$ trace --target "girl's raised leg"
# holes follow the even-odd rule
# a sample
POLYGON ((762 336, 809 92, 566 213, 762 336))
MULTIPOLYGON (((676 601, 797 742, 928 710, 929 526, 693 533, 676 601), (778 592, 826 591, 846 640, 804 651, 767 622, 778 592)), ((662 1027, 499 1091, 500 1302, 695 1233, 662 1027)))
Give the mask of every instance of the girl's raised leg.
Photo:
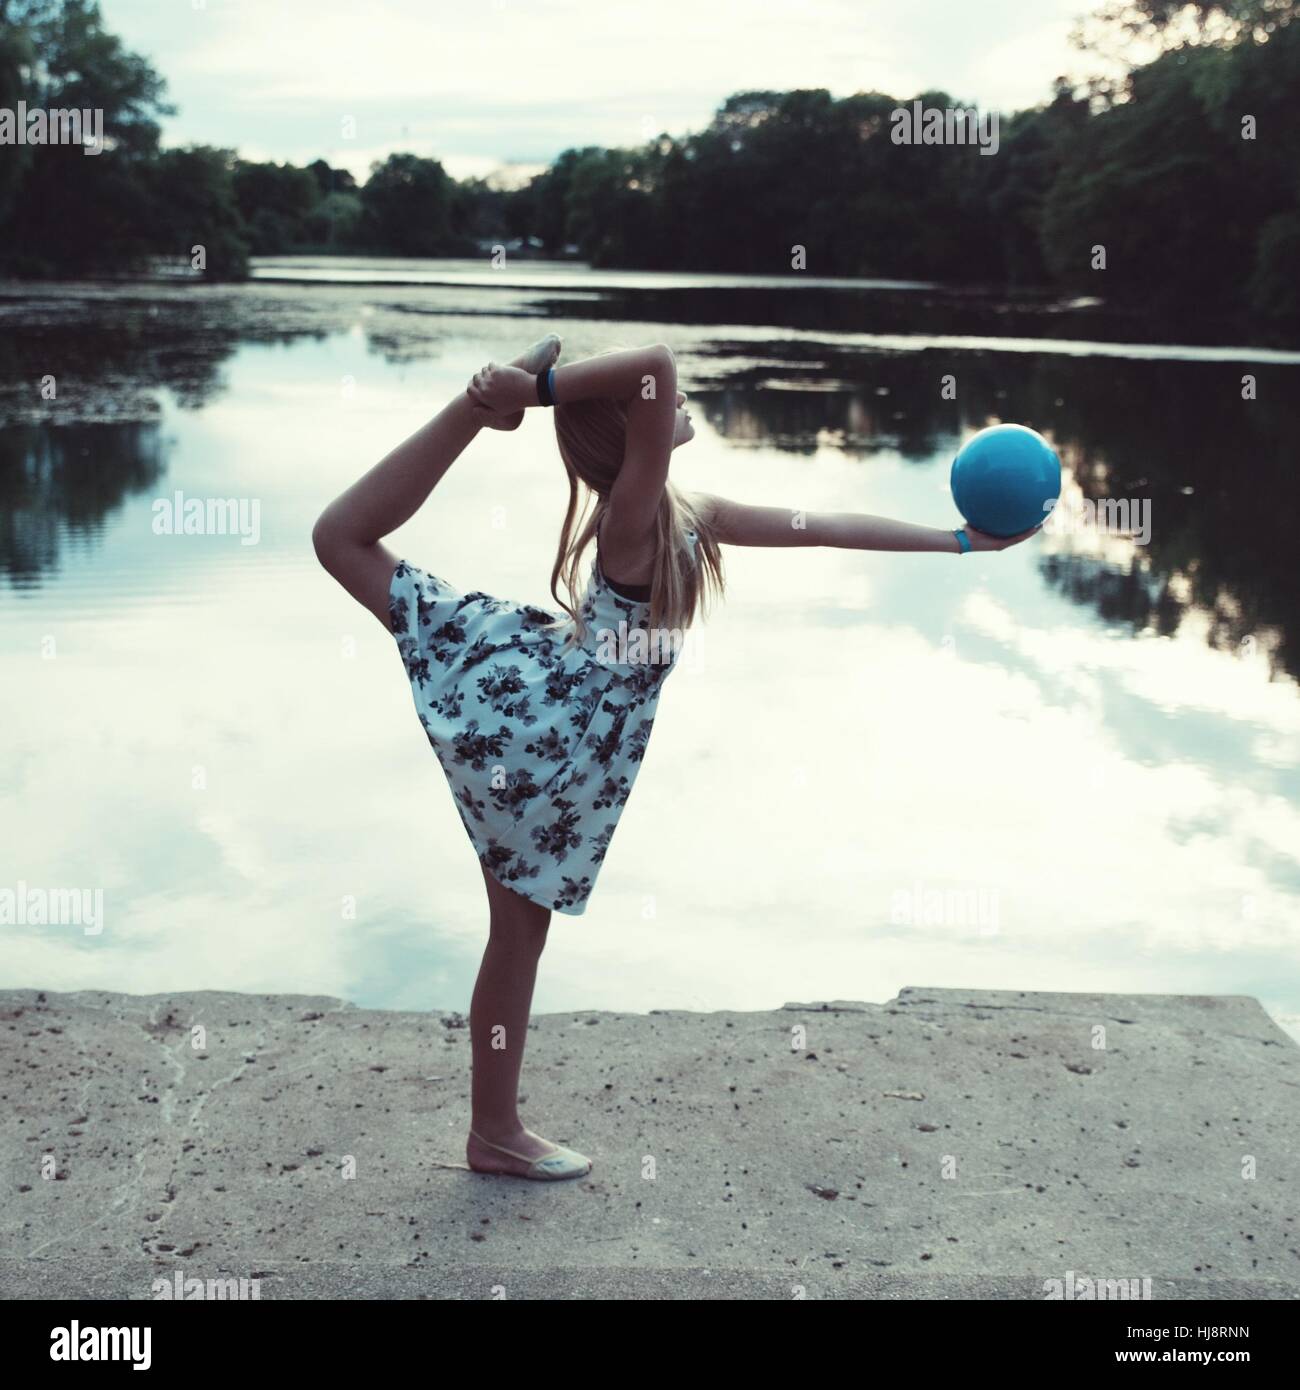
MULTIPOLYGON (((397 557, 379 542, 406 522, 420 507, 449 468, 487 422, 498 428, 515 428, 521 417, 510 416, 494 421, 462 392, 437 414, 328 505, 317 520, 311 537, 322 565, 388 629, 388 596, 397 557)), ((512 363, 526 370, 541 371, 557 359, 561 340, 549 334, 512 363)))

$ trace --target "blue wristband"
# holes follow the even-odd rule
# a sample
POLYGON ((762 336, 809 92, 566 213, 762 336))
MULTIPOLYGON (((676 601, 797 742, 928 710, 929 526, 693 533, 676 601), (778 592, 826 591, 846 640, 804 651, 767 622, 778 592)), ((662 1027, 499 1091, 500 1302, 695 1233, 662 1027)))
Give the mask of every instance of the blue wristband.
POLYGON ((543 406, 555 406, 555 400, 553 386, 554 368, 536 373, 536 386, 539 404, 543 406))
POLYGON ((970 552, 972 547, 964 528, 954 530, 954 533, 958 540, 960 549, 958 553, 963 554, 970 552))

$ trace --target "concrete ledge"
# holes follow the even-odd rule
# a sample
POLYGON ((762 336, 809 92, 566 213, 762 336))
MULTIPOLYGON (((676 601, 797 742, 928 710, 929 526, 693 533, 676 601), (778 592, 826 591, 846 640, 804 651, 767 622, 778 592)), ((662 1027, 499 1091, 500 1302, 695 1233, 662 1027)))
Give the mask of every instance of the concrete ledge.
POLYGON ((0 1296, 149 1298, 154 1277, 259 1277, 262 1298, 487 1298, 498 1283, 509 1298, 828 1298, 1044 1299, 1047 1280, 1124 1280, 1149 1280, 1153 1299, 1299 1297, 1300 1048, 1248 997, 1082 995, 908 988, 890 1002, 793 1003, 768 1012, 577 1013, 536 1017, 530 1030, 524 1113, 532 1126, 593 1156, 594 1172, 580 1183, 538 1184, 471 1174, 461 1166, 468 1113, 468 1034, 462 1014, 364 1011, 337 999, 205 992, 146 997, 104 993, 0 992, 0 1185, 0 1296))
MULTIPOLYGON (((816 1273, 805 1281, 796 1273, 740 1269, 510 1268, 468 1264, 435 1269, 317 1262, 296 1269, 261 1270, 256 1296, 261 1300, 569 1300, 686 1301, 759 1300, 1044 1301, 1043 1281, 1024 1277, 961 1275, 816 1273)), ((90 1258, 84 1261, 0 1260, 0 1284, 7 1299, 153 1300, 152 1280, 165 1280, 174 1294, 174 1268, 140 1261, 90 1258)), ((1151 1301, 1291 1301, 1297 1297, 1297 1285, 1274 1280, 1156 1279, 1151 1280, 1151 1301)), ((238 1271, 218 1270, 193 1259, 183 1261, 185 1278, 224 1281, 239 1280, 238 1271)))

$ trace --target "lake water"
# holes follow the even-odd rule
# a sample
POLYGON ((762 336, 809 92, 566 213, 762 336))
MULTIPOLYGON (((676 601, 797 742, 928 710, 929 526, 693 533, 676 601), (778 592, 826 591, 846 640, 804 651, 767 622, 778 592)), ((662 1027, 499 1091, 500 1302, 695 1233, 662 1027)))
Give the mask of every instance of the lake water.
MULTIPOLYGON (((554 917, 535 1001, 536 1009, 770 1008, 795 999, 888 999, 904 986, 1253 995, 1300 1038, 1300 764, 1298 500, 1300 353, 1179 339, 1085 303, 1004 302, 914 286, 724 284, 715 277, 603 276, 575 267, 521 267, 494 281, 479 263, 410 267, 268 263, 249 286, 0 287, 0 719, 0 890, 102 889, 103 926, 5 924, 3 983, 27 987, 328 993, 380 1008, 465 1009, 486 932, 482 881, 389 637, 317 567, 308 533, 322 505, 444 403, 488 359, 506 359, 546 329, 564 336, 566 358, 659 338, 673 343, 699 436, 673 458, 679 484, 745 501, 955 525, 947 469, 964 436, 1001 418, 1030 424, 1052 438, 1066 467, 1066 502, 1108 498, 1149 509, 1147 538, 1065 528, 999 555, 965 556, 728 549, 729 599, 693 636, 665 691, 646 761, 585 917, 554 917), (156 534, 154 502, 176 495, 257 503, 258 538, 156 534)), ((547 414, 536 411, 515 434, 483 433, 390 547, 462 587, 544 603, 566 491, 547 414)))

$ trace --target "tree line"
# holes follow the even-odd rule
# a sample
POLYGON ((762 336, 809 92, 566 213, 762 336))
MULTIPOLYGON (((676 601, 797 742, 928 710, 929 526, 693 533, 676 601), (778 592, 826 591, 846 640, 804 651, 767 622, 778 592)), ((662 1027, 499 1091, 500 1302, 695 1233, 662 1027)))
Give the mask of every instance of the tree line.
POLYGON ((813 275, 896 278, 1099 293, 1138 304, 1193 304, 1285 320, 1300 318, 1300 128, 1292 95, 1300 89, 1300 0, 1114 0, 1100 13, 1100 44, 1154 39, 1160 55, 1116 80, 1077 88, 1059 78, 1040 106, 1000 116, 997 153, 985 156, 975 144, 896 144, 893 113, 918 101, 929 111, 963 106, 942 90, 900 98, 875 92, 836 97, 824 90, 752 91, 730 95, 702 132, 658 136, 635 148, 568 148, 525 186, 509 190, 450 176, 438 160, 400 152, 372 166, 364 183, 319 159, 304 167, 244 160, 232 149, 161 147, 159 118, 171 114, 161 76, 108 33, 95 0, 0 0, 0 107, 101 107, 112 146, 99 158, 69 147, 8 145, 0 149, 0 270, 17 275, 83 274, 137 268, 160 256, 187 260, 199 244, 208 278, 246 275, 250 256, 307 252, 417 256, 477 255, 494 242, 519 241, 551 256, 571 249, 597 267, 781 275, 797 264, 813 275))

